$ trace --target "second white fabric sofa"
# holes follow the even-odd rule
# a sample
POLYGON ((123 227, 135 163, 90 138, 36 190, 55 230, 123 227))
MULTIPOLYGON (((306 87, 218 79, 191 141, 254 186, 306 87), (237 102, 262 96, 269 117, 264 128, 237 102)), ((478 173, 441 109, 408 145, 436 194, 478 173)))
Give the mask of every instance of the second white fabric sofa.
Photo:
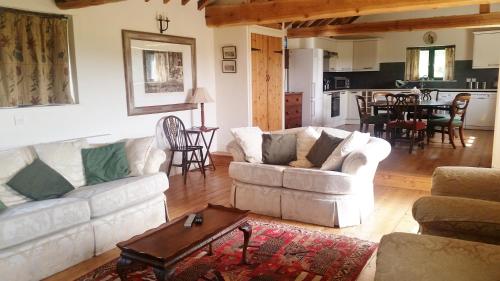
MULTIPOLYGON (((228 144, 228 150, 234 158, 229 167, 229 173, 233 180, 231 199, 232 205, 241 209, 247 209, 259 214, 333 227, 334 226, 344 227, 360 224, 367 215, 371 213, 374 207, 373 179, 379 163, 388 156, 391 150, 390 144, 383 139, 371 137, 366 146, 349 154, 343 163, 341 171, 325 171, 315 168, 296 168, 288 166, 273 165, 245 162, 245 156, 243 151, 235 140, 228 144)), ((351 132, 334 128, 314 127, 319 132, 323 131, 340 138, 346 138, 351 132)), ((296 134, 305 128, 295 128, 272 133, 296 134)))

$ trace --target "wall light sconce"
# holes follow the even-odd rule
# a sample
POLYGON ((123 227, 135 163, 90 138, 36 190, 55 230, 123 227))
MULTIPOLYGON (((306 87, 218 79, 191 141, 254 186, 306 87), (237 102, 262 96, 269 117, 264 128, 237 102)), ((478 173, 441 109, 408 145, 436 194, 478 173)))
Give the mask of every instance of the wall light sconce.
POLYGON ((167 16, 164 16, 160 14, 158 14, 156 18, 156 19, 159 23, 159 25, 160 33, 163 34, 168 29, 170 20, 169 20, 167 16))

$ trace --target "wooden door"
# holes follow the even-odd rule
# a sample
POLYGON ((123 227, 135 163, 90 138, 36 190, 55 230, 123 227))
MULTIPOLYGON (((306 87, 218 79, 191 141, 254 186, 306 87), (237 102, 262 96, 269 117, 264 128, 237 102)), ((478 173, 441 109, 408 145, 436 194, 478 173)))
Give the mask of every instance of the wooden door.
POLYGON ((283 129, 283 101, 284 97, 283 88, 283 62, 282 39, 278 37, 272 37, 268 36, 268 46, 267 67, 268 81, 267 85, 268 105, 268 123, 270 131, 283 129))
POLYGON ((269 131, 268 118, 268 109, 267 86, 267 64, 268 42, 266 36, 252 33, 251 36, 252 69, 252 116, 253 126, 257 126, 264 131, 269 131))

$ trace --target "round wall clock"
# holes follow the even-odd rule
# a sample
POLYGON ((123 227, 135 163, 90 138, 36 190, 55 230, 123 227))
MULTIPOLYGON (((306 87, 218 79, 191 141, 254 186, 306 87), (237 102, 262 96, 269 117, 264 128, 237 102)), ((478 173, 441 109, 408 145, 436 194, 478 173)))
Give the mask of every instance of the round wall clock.
POLYGON ((423 37, 423 40, 425 44, 434 44, 437 40, 437 34, 435 32, 429 31, 430 32, 426 32, 423 37))

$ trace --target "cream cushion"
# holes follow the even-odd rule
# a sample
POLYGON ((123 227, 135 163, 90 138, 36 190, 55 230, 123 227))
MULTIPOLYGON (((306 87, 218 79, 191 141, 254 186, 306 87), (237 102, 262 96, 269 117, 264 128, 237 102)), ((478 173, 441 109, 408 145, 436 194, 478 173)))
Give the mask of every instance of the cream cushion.
POLYGON ((17 148, 19 149, 14 149, 0 152, 0 200, 8 207, 13 206, 31 201, 32 200, 20 194, 14 190, 9 187, 6 183, 16 174, 22 169, 28 165, 31 164, 35 157, 31 150, 28 148, 17 148))
POLYGON ((288 168, 284 170, 283 177, 283 187, 290 189, 292 189, 326 194, 343 195, 355 194, 360 185, 355 185, 356 178, 350 175, 344 173, 333 171, 322 171, 317 169, 297 168, 288 168))
POLYGON ((263 164, 256 163, 236 162, 231 162, 229 169, 229 173, 230 177, 244 183, 277 187, 283 187, 283 172, 286 168, 286 166, 263 164))
POLYGON ((317 131, 312 127, 307 127, 297 133, 297 160, 289 163, 289 165, 294 167, 301 168, 310 168, 314 166, 306 157, 312 147, 318 138, 320 137, 321 133, 317 131))
POLYGON ((244 127, 240 128, 235 128, 230 130, 237 142, 241 147, 245 155, 245 161, 252 163, 262 163, 262 132, 260 128, 256 127, 244 127))
POLYGON ((75 188, 83 186, 86 184, 83 162, 81 152, 82 148, 88 147, 86 140, 76 140, 78 141, 63 142, 59 142, 35 145, 34 147, 39 158, 45 163, 55 170, 70 182, 75 188))
POLYGON ((136 177, 131 177, 98 184, 90 186, 85 186, 74 190, 64 195, 64 198, 73 198, 84 199, 90 207, 91 215, 92 218, 101 217, 112 213, 138 204, 158 196, 168 189, 168 179, 165 173, 157 173, 155 174, 136 177))
POLYGON ((321 167, 321 170, 340 170, 343 162, 346 157, 352 152, 359 149, 363 148, 367 144, 370 139, 370 133, 362 133, 358 131, 355 131, 342 141, 337 147, 330 155, 321 167))
POLYGON ((140 176, 144 174, 144 169, 155 139, 154 137, 145 137, 141 138, 131 139, 126 140, 125 145, 126 154, 130 171, 130 176, 140 176))
POLYGON ((53 233, 72 227, 90 220, 90 212, 89 207, 86 201, 77 199, 62 199, 54 199, 38 201, 11 207, 0 213, 0 249, 2 249, 53 233))

